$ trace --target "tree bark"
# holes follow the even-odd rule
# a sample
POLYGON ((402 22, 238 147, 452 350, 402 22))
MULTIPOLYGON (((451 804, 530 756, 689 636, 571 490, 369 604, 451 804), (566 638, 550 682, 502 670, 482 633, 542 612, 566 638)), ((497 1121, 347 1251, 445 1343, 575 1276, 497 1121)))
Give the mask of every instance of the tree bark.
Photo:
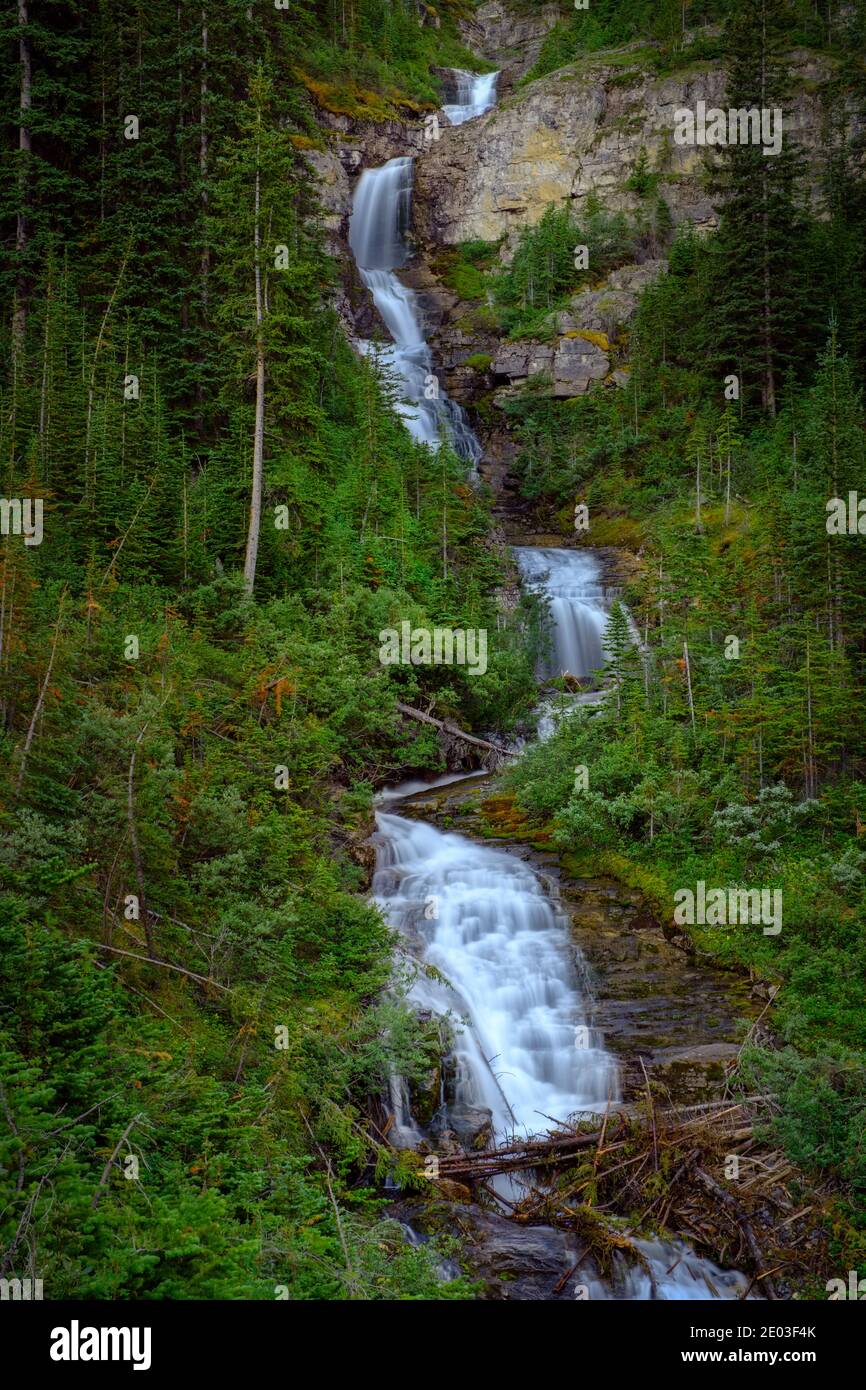
POLYGON ((256 347, 256 386, 252 481, 248 530, 244 569, 244 580, 247 593, 253 595, 260 533, 263 481, 263 453, 265 386, 264 316, 262 291, 260 214, 260 169, 259 146, 257 137, 256 162, 254 241, 255 263, 256 347))
POLYGON ((32 97, 32 63, 30 41, 27 35, 27 27, 29 20, 27 0, 18 0, 19 52, 20 82, 19 93, 18 188, 18 204, 16 228, 16 249, 18 268, 12 329, 13 349, 16 359, 23 349, 26 326, 29 288, 24 262, 29 242, 29 220, 27 214, 30 196, 29 159, 31 148, 30 114, 32 97))

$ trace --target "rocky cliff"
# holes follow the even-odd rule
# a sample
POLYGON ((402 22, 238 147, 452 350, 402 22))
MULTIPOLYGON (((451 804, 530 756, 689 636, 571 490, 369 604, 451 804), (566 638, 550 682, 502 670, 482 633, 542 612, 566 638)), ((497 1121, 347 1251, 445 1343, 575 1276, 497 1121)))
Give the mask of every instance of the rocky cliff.
MULTIPOLYGON (((661 77, 655 70, 656 48, 643 46, 596 54, 505 94, 499 105, 476 123, 447 130, 419 159, 416 186, 416 225, 422 244, 441 245, 476 239, 504 241, 508 255, 522 226, 536 224, 548 203, 570 203, 579 215, 591 191, 611 210, 635 211, 639 198, 626 187, 644 150, 675 223, 689 221, 701 230, 715 226, 718 218, 706 186, 704 148, 678 146, 673 142, 674 112, 703 100, 708 106, 725 105, 724 74, 698 62, 661 77)), ((827 60, 801 50, 792 55, 794 90, 785 132, 809 153, 818 150, 823 131, 822 88, 830 73, 827 60)))
MULTIPOLYGON (((628 380, 626 327, 644 286, 665 267, 652 245, 641 253, 641 263, 620 267, 548 319, 538 340, 503 341, 483 305, 461 303, 440 277, 443 249, 476 240, 496 244, 500 260, 509 261, 522 229, 538 222, 549 205, 570 205, 579 217, 592 193, 607 210, 636 213, 642 200, 629 181, 642 160, 653 181, 653 197, 664 199, 674 225, 688 222, 704 232, 717 224, 717 211, 708 188, 706 150, 674 144, 674 112, 682 107, 725 105, 724 77, 717 65, 690 59, 688 42, 674 71, 660 72, 660 49, 653 44, 634 44, 589 55, 534 82, 524 80, 561 11, 555 3, 528 11, 505 0, 484 0, 464 26, 464 37, 479 55, 501 66, 498 104, 487 115, 452 128, 442 116, 437 138, 431 139, 419 119, 372 124, 322 112, 327 137, 323 149, 308 152, 320 175, 325 224, 346 269, 341 311, 363 337, 375 331, 375 310, 354 274, 345 244, 354 183, 361 170, 402 154, 415 156, 414 227, 418 256, 403 278, 420 294, 438 370, 449 395, 470 407, 482 399, 499 406, 529 382, 558 398, 580 395, 598 383, 624 385, 628 380)), ((824 138, 823 92, 832 73, 832 61, 804 50, 791 54, 793 89, 785 133, 812 156, 824 138)), ((482 435, 495 446, 497 429, 488 412, 482 435)))

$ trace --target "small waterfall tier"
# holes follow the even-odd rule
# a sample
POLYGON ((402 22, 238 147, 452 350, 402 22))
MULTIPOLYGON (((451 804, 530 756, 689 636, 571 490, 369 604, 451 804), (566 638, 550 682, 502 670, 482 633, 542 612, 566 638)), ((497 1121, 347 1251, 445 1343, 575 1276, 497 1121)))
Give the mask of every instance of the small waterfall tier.
POLYGON ((355 193, 348 240, 360 274, 393 341, 385 345, 360 342, 360 350, 375 357, 382 369, 395 380, 400 397, 396 407, 414 438, 436 450, 444 437, 474 471, 483 451, 461 407, 440 390, 429 347, 425 341, 417 295, 400 281, 395 272, 410 259, 407 235, 410 227, 414 160, 402 156, 361 174, 355 193))

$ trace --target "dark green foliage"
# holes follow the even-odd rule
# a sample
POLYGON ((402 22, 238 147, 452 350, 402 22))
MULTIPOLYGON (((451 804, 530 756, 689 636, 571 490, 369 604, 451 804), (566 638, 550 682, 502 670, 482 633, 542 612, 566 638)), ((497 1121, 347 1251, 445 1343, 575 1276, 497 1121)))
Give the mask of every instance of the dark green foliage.
POLYGON ((495 278, 493 287, 503 327, 515 337, 528 336, 543 330, 547 314, 567 303, 568 295, 593 282, 614 266, 630 259, 634 249, 634 233, 624 215, 604 213, 595 201, 590 201, 583 226, 578 224, 569 208, 550 204, 537 225, 522 232, 518 246, 508 268, 495 278), (582 246, 588 248, 588 266, 584 270, 575 250, 582 246))
MULTIPOLYGON (((53 5, 30 0, 33 153, 7 161, 0 203, 6 245, 14 246, 23 209, 26 235, 0 285, 6 370, 0 384, 4 494, 44 500, 44 543, 3 537, 0 686, 4 764, 0 882, 0 1050, 3 1274, 42 1277, 47 1298, 273 1298, 282 1287, 294 1298, 465 1298, 468 1286, 436 1276, 436 1251, 410 1248, 375 1196, 390 1165, 369 1118, 394 1069, 411 1080, 428 1066, 427 1041, 392 978, 392 935, 364 896, 372 787, 442 761, 432 734, 397 717, 396 698, 487 728, 514 725, 533 695, 532 656, 523 650, 519 624, 496 624, 495 593, 502 577, 486 504, 447 447, 437 456, 415 444, 391 408, 392 389, 352 350, 331 303, 336 274, 318 231, 318 185, 304 153, 319 130, 296 60, 334 51, 336 7, 294 7, 293 21, 270 7, 53 5), (462 671, 381 666, 379 630, 404 620, 489 628, 489 669, 476 683, 462 671), (257 185, 267 311, 264 516, 254 599, 240 581, 250 491, 256 342, 253 247, 257 185), (138 116, 138 140, 124 139, 125 116, 138 116)), ((426 64, 459 49, 450 15, 441 41, 404 7, 369 3, 352 10, 349 70, 437 94, 426 64)), ((19 132, 7 119, 3 141, 14 148, 19 132)), ((17 61, 17 32, 2 35, 17 61)))

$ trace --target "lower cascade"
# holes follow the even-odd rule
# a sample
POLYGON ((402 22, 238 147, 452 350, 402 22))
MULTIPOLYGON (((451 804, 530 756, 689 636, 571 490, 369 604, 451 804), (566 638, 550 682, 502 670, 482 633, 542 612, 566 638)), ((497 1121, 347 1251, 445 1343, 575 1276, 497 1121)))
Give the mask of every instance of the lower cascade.
MULTIPOLYGON (((488 1146, 517 1134, 536 1135, 581 1115, 598 1114, 620 1102, 618 1069, 594 1017, 585 961, 569 932, 569 918, 532 868, 513 851, 483 845, 394 811, 393 804, 418 792, 417 782, 384 793, 376 819, 376 864, 372 891, 386 919, 401 933, 408 955, 417 963, 407 997, 419 1011, 449 1020, 450 1072, 426 1135, 412 1117, 406 1085, 394 1078, 392 1140, 400 1148, 450 1133, 465 1148, 488 1146)), ((597 558, 588 551, 524 548, 515 551, 524 581, 550 598, 554 671, 586 676, 600 665, 606 612, 597 558)), ((589 1263, 573 1296, 610 1300, 742 1298, 748 1283, 741 1273, 721 1270, 680 1241, 635 1241, 644 1262, 636 1269, 617 1256, 611 1278, 602 1281, 589 1263)))
MULTIPOLYGON (((512 853, 477 845, 462 836, 444 833, 426 823, 386 812, 378 816, 379 858, 373 889, 389 921, 399 928, 425 964, 435 966, 445 981, 418 974, 410 995, 419 1007, 437 1014, 450 1014, 460 1027, 453 1042, 457 1068, 452 1105, 439 1121, 459 1134, 479 1119, 478 1110, 489 1111, 494 1136, 499 1140, 517 1130, 530 1135, 576 1113, 598 1112, 619 1099, 616 1065, 589 1024, 580 982, 581 964, 569 939, 566 920, 543 890, 537 876, 512 853)), ((397 1119, 404 1131, 412 1130, 405 1114, 397 1119)))

